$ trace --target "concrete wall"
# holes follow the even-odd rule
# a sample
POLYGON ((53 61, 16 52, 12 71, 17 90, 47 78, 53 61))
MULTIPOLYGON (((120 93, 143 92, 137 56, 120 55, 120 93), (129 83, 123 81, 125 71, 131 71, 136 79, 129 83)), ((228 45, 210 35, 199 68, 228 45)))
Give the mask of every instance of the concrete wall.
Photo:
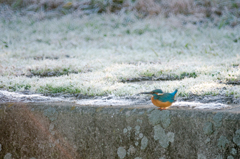
POLYGON ((182 158, 195 159, 215 159, 228 158, 226 159, 240 158, 240 113, 239 108, 228 110, 217 110, 211 111, 173 108, 169 110, 161 111, 152 107, 145 106, 133 107, 82 107, 66 103, 23 104, 9 103, 0 105, 0 158, 8 159, 13 158, 17 159, 20 158, 28 159, 59 158, 66 159, 70 158, 85 159, 107 159, 105 158, 114 159, 141 159, 178 159, 182 158))

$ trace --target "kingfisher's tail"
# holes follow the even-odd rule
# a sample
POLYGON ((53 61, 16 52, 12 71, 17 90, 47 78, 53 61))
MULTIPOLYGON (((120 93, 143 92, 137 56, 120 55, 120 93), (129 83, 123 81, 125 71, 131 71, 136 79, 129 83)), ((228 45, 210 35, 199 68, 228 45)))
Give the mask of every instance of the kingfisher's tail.
POLYGON ((176 95, 176 94, 178 91, 178 89, 177 89, 171 94, 175 95, 176 95))

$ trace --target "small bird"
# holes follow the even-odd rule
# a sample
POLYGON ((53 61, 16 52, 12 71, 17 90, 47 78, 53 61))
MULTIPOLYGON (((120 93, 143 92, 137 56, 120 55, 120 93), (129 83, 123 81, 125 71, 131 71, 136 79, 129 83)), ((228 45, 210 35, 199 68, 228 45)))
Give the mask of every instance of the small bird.
POLYGON ((164 92, 160 89, 155 89, 157 90, 154 90, 150 92, 142 92, 139 94, 152 94, 153 96, 151 98, 152 103, 156 106, 160 108, 158 109, 165 109, 171 106, 174 101, 175 103, 175 97, 177 93, 178 89, 177 88, 174 92, 170 93, 162 93, 164 92))

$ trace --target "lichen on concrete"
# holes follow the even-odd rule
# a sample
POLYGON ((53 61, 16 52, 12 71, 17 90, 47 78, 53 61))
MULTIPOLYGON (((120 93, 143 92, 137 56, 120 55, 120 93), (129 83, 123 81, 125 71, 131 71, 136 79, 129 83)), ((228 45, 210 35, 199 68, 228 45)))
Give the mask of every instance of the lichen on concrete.
POLYGON ((123 131, 123 133, 127 133, 128 129, 127 131, 127 128, 124 128, 123 131))
POLYGON ((159 143, 163 148, 167 148, 169 146, 169 142, 167 138, 163 138, 163 136, 160 140, 159 138, 159 143))
POLYGON ((132 128, 129 126, 127 126, 127 130, 130 131, 131 131, 132 128))
POLYGON ((162 134, 165 134, 165 132, 163 128, 159 125, 155 125, 157 126, 154 126, 154 138, 155 140, 159 140, 162 134))
POLYGON ((155 110, 151 112, 148 117, 149 117, 149 120, 150 124, 155 125, 159 124, 160 122, 164 128, 167 128, 170 124, 171 123, 170 116, 170 112, 167 110, 163 111, 157 110, 155 110))
POLYGON ((126 151, 124 147, 119 147, 117 151, 118 157, 121 159, 125 158, 127 152, 126 151))
POLYGON ((221 135, 219 139, 217 140, 218 142, 218 148, 225 149, 226 145, 230 142, 229 141, 225 136, 221 135))
POLYGON ((232 148, 230 153, 235 156, 237 154, 237 150, 234 148, 232 148))
POLYGON ((45 109, 43 113, 46 117, 47 117, 52 121, 56 120, 57 117, 56 116, 58 113, 54 107, 50 107, 46 109, 45 109))
POLYGON ((169 141, 169 142, 173 143, 174 142, 174 138, 175 134, 172 132, 168 132, 167 134, 169 141))
POLYGON ((137 119, 137 122, 141 124, 142 124, 142 120, 141 119, 137 119))
POLYGON ((223 116, 223 113, 219 112, 215 114, 213 118, 214 123, 215 127, 219 128, 220 126, 221 128, 223 116))
POLYGON ((234 137, 233 138, 233 142, 239 146, 240 146, 240 129, 238 129, 235 133, 234 137))
POLYGON ((125 113, 127 118, 128 117, 131 115, 131 111, 128 111, 125 113))
POLYGON ((227 159, 234 159, 234 157, 232 156, 228 156, 227 159))
POLYGON ((161 111, 155 110, 151 112, 148 117, 149 119, 150 124, 155 125, 159 124, 161 120, 160 121, 161 116, 159 112, 161 111))
POLYGON ((138 135, 140 132, 140 126, 138 125, 136 126, 135 127, 135 135, 138 135))
POLYGON ((49 131, 52 131, 54 128, 54 124, 52 122, 49 126, 49 131))
POLYGON ((144 136, 141 141, 141 150, 145 150, 148 144, 148 140, 147 137, 144 136))
POLYGON ((213 133, 213 124, 210 122, 206 122, 204 125, 203 130, 204 134, 209 135, 213 133))
POLYGON ((12 159, 12 154, 11 153, 7 153, 4 157, 3 159, 12 159))
POLYGON ((222 155, 218 155, 214 158, 217 159, 223 159, 222 155))
POLYGON ((162 125, 165 129, 166 128, 170 125, 171 120, 170 122, 170 112, 168 111, 161 111, 161 119, 162 125))
POLYGON ((203 142, 206 144, 210 142, 211 141, 210 138, 208 138, 203 142))
POLYGON ((142 111, 137 114, 142 115, 146 112, 142 111))
POLYGON ((203 154, 198 154, 198 158, 196 159, 206 159, 206 156, 203 154))
POLYGON ((163 148, 167 148, 169 145, 169 141, 168 137, 165 132, 165 131, 160 125, 156 125, 155 127, 154 125, 154 139, 159 141, 159 143, 163 148))
POLYGON ((128 155, 132 155, 136 153, 136 148, 133 146, 131 144, 127 152, 128 155))

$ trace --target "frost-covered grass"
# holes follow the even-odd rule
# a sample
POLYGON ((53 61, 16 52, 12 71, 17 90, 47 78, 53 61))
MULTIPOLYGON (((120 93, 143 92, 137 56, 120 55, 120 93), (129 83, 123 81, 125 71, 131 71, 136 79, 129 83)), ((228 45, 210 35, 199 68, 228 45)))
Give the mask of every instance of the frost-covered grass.
POLYGON ((27 17, 13 16, 10 20, 0 19, 0 88, 5 90, 14 91, 21 91, 28 90, 34 93, 79 93, 89 95, 132 95, 144 91, 152 90, 156 88, 160 88, 167 92, 171 92, 178 87, 180 96, 186 96, 190 93, 201 95, 209 94, 214 95, 220 94, 240 96, 240 86, 227 85, 226 82, 230 80, 240 80, 240 34, 240 27, 217 27, 211 26, 211 23, 194 25, 190 23, 182 25, 181 17, 173 17, 166 19, 159 16, 143 19, 138 19, 130 14, 124 14, 120 16, 114 15, 93 15, 95 14, 79 18, 72 15, 67 15, 60 18, 50 19, 39 21, 27 17), (135 78, 146 76, 159 76, 162 75, 169 75, 176 76, 180 80, 168 81, 157 81, 152 84, 146 83, 122 83, 120 79, 135 78), (191 76, 180 79, 186 75, 191 76))

